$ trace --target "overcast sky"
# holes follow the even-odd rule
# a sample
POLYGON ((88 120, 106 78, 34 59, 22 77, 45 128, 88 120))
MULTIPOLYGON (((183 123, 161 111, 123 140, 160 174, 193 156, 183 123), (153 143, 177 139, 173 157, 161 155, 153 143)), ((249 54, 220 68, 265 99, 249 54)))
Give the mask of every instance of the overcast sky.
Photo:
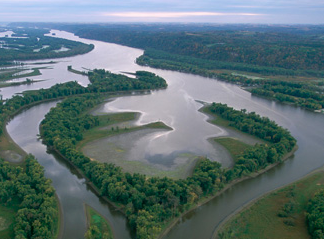
POLYGON ((0 0, 0 22, 28 21, 49 22, 201 22, 224 23, 277 23, 300 24, 324 24, 324 0, 220 0, 0 0))

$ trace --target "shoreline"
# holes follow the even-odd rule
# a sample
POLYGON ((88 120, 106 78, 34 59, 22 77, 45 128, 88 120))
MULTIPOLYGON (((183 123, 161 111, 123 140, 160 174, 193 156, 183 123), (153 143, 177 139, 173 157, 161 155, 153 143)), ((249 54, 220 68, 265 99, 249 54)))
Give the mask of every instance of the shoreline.
MULTIPOLYGON (((227 190, 231 188, 237 184, 244 181, 248 179, 254 178, 268 171, 281 163, 294 155, 298 148, 297 144, 294 148, 283 157, 282 161, 269 165, 265 168, 248 176, 245 176, 241 178, 234 180, 230 183, 228 184, 218 192, 214 195, 212 195, 209 197, 201 199, 201 202, 200 202, 192 208, 187 211, 183 213, 172 221, 170 223, 162 232, 158 238, 161 239, 179 222, 182 217, 210 201, 219 196, 227 190)), ((218 229, 221 224, 217 227, 218 229)), ((236 210, 234 213, 236 214, 236 210)))
POLYGON ((63 239, 64 224, 63 209, 63 208, 60 201, 58 196, 56 192, 55 193, 55 197, 57 202, 58 212, 58 226, 57 239, 63 239))
POLYGON ((218 234, 218 233, 225 225, 228 222, 235 218, 237 215, 245 210, 249 209, 251 207, 260 200, 261 200, 266 197, 278 190, 279 190, 294 184, 304 179, 317 173, 324 172, 324 166, 319 168, 318 168, 308 173, 301 178, 298 179, 286 185, 281 186, 274 189, 270 191, 265 194, 255 198, 241 206, 236 210, 226 217, 215 229, 212 235, 211 239, 219 239, 218 234))
MULTIPOLYGON (((237 184, 244 181, 248 179, 254 178, 268 171, 294 155, 294 153, 298 150, 298 146, 296 143, 296 146, 289 152, 285 155, 283 157, 280 161, 273 164, 269 165, 263 169, 262 169, 257 172, 251 173, 250 175, 237 179, 233 180, 233 181, 226 185, 218 192, 217 193, 206 198, 202 198, 198 203, 187 211, 182 213, 181 215, 171 221, 161 233, 158 238, 161 239, 180 221, 183 217, 184 216, 189 213, 212 200, 220 195, 237 184)), ((203 105, 198 111, 204 114, 208 117, 207 120, 208 123, 212 124, 225 129, 225 131, 228 127, 231 131, 236 129, 232 129, 228 126, 218 125, 214 123, 212 123, 212 120, 216 117, 205 110, 206 108, 209 104, 205 102, 200 101, 198 102, 203 104, 203 105)), ((252 135, 249 136, 253 137, 252 135)), ((219 226, 215 227, 218 228, 219 226)))
POLYGON ((86 225, 88 230, 90 227, 91 218, 90 215, 88 208, 91 208, 93 210, 99 215, 103 218, 105 219, 109 226, 112 232, 112 238, 115 238, 115 235, 114 230, 109 220, 105 217, 99 212, 91 206, 85 203, 83 203, 85 213, 86 217, 86 225))

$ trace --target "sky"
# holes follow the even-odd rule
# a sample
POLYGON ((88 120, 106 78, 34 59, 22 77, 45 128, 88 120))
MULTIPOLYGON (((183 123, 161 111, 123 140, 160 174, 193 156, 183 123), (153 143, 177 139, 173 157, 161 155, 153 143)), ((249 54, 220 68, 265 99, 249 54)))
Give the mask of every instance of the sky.
POLYGON ((324 0, 214 0, 0 0, 0 22, 110 22, 176 22, 189 23, 193 22, 200 23, 249 23, 272 24, 324 24, 324 0))

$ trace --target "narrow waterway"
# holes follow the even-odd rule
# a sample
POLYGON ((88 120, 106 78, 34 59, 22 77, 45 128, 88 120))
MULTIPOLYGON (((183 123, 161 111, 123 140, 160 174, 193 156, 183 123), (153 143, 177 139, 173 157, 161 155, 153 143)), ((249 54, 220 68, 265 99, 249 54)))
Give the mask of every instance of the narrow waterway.
MULTIPOLYGON (((71 73, 66 70, 68 65, 80 70, 84 68, 104 68, 113 72, 133 72, 137 70, 146 70, 151 71, 165 78, 169 85, 166 90, 156 91, 149 95, 141 95, 122 97, 103 106, 101 110, 106 112, 127 111, 135 111, 143 113, 136 124, 141 124, 161 120, 175 130, 155 136, 143 138, 140 144, 133 144, 133 152, 142 152, 142 156, 148 159, 158 155, 161 160, 177 152, 187 152, 198 155, 200 154, 221 162, 225 165, 230 163, 228 159, 220 157, 220 153, 207 142, 208 137, 219 135, 226 135, 226 132, 206 122, 207 117, 198 111, 200 105, 197 100, 208 102, 220 102, 225 103, 237 109, 246 109, 268 117, 289 130, 298 141, 299 148, 294 157, 259 177, 239 183, 219 197, 186 215, 168 234, 165 238, 210 238, 217 226, 229 215, 247 202, 269 191, 298 179, 324 164, 324 115, 315 113, 252 96, 247 92, 234 85, 203 77, 176 72, 137 66, 134 62, 137 57, 142 54, 142 50, 96 41, 81 39, 69 33, 57 31, 55 36, 95 44, 95 49, 88 54, 62 59, 56 64, 52 64, 52 69, 42 70, 43 75, 34 79, 49 79, 46 81, 28 86, 3 88, 1 93, 6 97, 10 97, 15 93, 30 89, 46 88, 58 82, 75 80, 84 85, 88 83, 85 77, 71 73)), ((84 179, 78 176, 71 168, 58 158, 46 152, 46 147, 37 139, 38 125, 46 113, 55 103, 45 103, 27 110, 16 117, 10 122, 7 128, 10 135, 26 152, 34 154, 45 168, 46 176, 52 179, 64 211, 64 238, 81 238, 85 231, 85 216, 83 210, 83 203, 87 203, 98 210, 107 217, 113 226, 117 238, 130 238, 131 236, 124 217, 102 202, 98 198, 84 183, 84 179)))

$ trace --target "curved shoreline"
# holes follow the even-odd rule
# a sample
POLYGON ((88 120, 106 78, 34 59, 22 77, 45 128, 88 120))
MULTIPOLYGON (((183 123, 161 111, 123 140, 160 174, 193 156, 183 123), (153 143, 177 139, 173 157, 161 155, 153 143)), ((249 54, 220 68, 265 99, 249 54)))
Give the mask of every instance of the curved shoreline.
POLYGON ((217 235, 220 230, 225 226, 225 224, 233 219, 240 213, 250 208, 256 203, 266 197, 278 190, 279 190, 294 184, 310 176, 320 172, 324 172, 324 167, 323 167, 316 169, 302 177, 286 185, 281 186, 274 189, 266 193, 265 194, 255 198, 241 206, 236 210, 232 213, 227 216, 215 229, 212 235, 211 239, 219 239, 218 235, 217 235))
POLYGON ((87 207, 92 209, 92 210, 96 211, 96 213, 106 220, 106 221, 108 224, 112 232, 112 238, 115 238, 115 235, 114 230, 109 220, 105 217, 99 212, 89 205, 85 203, 82 205, 84 206, 84 210, 86 215, 86 225, 88 229, 90 228, 90 224, 91 220, 89 210, 88 211, 87 207))
POLYGON ((58 196, 56 192, 55 193, 55 197, 57 201, 58 211, 59 218, 58 219, 58 226, 57 239, 63 239, 64 224, 63 209, 60 201, 58 196))
MULTIPOLYGON (((222 189, 214 195, 211 196, 201 200, 201 202, 200 202, 192 208, 187 211, 183 213, 178 217, 171 221, 169 225, 164 229, 158 238, 161 239, 176 225, 181 218, 190 212, 202 206, 223 193, 237 184, 244 181, 248 179, 254 178, 268 171, 278 165, 292 156, 297 151, 298 147, 297 144, 292 150, 283 157, 282 161, 272 164, 263 169, 248 176, 243 177, 239 179, 234 180, 230 183, 228 184, 222 189)), ((221 224, 217 227, 218 229, 221 224)))

